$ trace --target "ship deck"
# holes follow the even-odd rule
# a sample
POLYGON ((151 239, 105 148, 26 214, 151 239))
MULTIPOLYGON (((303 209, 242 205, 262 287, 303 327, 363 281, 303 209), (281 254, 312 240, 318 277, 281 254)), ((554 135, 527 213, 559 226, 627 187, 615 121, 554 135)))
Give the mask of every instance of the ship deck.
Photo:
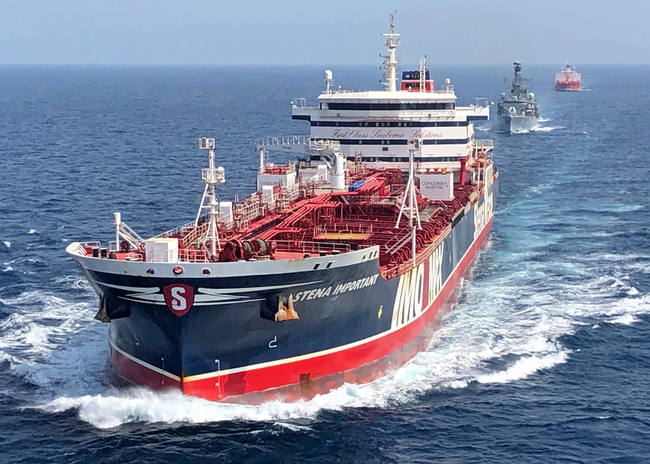
MULTIPOLYGON (((406 215, 399 215, 406 187, 402 172, 398 169, 371 170, 361 169, 350 174, 348 191, 334 191, 321 185, 300 184, 294 188, 274 187, 273 198, 264 198, 257 193, 234 206, 231 218, 220 216, 219 227, 219 255, 209 256, 204 239, 208 224, 205 217, 154 237, 162 239, 178 239, 178 253, 175 263, 199 263, 265 260, 289 260, 317 256, 336 255, 374 246, 379 246, 379 263, 383 273, 390 275, 400 274, 402 265, 413 263, 411 234, 406 215)), ((463 185, 456 183, 453 187, 453 200, 431 200, 417 192, 416 201, 422 226, 416 232, 416 256, 420 261, 420 252, 443 238, 457 215, 476 201, 482 188, 481 171, 490 160, 474 160, 467 168, 475 174, 463 185)), ((143 241, 136 247, 123 241, 111 251, 92 244, 84 244, 84 253, 88 256, 128 261, 148 261, 143 241)))

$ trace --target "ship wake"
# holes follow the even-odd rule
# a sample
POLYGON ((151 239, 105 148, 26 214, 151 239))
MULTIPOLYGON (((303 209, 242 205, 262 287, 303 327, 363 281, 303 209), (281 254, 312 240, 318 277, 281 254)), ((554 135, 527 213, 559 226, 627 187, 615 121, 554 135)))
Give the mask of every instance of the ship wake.
POLYGON ((469 387, 488 388, 494 384, 521 382, 549 372, 572 357, 572 351, 562 343, 562 338, 583 330, 600 330, 604 324, 634 324, 640 315, 650 313, 650 295, 639 292, 629 278, 632 273, 650 273, 650 257, 633 254, 569 254, 560 262, 545 262, 545 248, 561 238, 539 234, 525 239, 518 235, 526 224, 516 227, 508 221, 522 220, 521 210, 532 211, 526 221, 540 221, 535 215, 535 198, 544 197, 531 190, 531 199, 505 208, 500 215, 502 231, 497 230, 473 268, 471 278, 462 283, 461 295, 454 310, 446 316, 426 351, 417 355, 407 365, 367 385, 345 385, 336 390, 308 401, 290 403, 274 402, 253 406, 212 402, 175 393, 156 393, 141 388, 117 389, 105 381, 107 366, 106 328, 93 319, 96 296, 79 276, 68 276, 58 283, 73 289, 64 295, 43 291, 25 292, 15 297, 1 299, 3 313, 9 313, 0 322, 0 367, 14 378, 6 393, 27 407, 50 413, 75 410, 79 419, 99 428, 116 427, 126 423, 205 423, 239 420, 289 424, 315 420, 321 411, 351 408, 389 408, 433 400, 439 394, 454 394, 469 387))
POLYGON ((525 134, 533 132, 543 132, 541 133, 550 132, 556 130, 561 130, 567 128, 563 126, 547 126, 539 125, 539 124, 529 130, 528 129, 518 130, 514 130, 510 133, 513 134, 525 134))
MULTIPOLYGON (((365 385, 345 385, 336 390, 308 401, 289 403, 275 401, 256 406, 212 402, 175 393, 158 393, 139 388, 119 389, 100 383, 105 371, 104 334, 84 327, 91 317, 79 319, 70 325, 77 328, 62 335, 60 326, 53 325, 48 329, 32 327, 16 336, 29 346, 28 340, 41 340, 33 345, 33 356, 12 357, 13 370, 41 388, 35 408, 52 413, 75 409, 80 419, 100 428, 116 427, 126 423, 182 423, 193 424, 236 420, 270 422, 315 420, 321 411, 360 407, 389 408, 416 403, 426 396, 461 391, 471 385, 487 388, 492 384, 519 382, 543 373, 570 359, 571 352, 559 339, 580 330, 598 330, 603 323, 634 324, 638 315, 650 312, 650 296, 638 293, 624 273, 616 276, 595 272, 598 263, 588 261, 559 264, 576 277, 570 282, 556 274, 558 263, 550 264, 530 259, 534 252, 504 253, 497 239, 479 258, 472 280, 465 280, 456 310, 447 315, 426 352, 420 353, 406 365, 384 377, 365 385), (58 344, 63 353, 53 350, 58 344), (67 350, 64 342, 73 344, 67 350), (85 378, 83 382, 71 380, 85 378)), ((42 303, 53 305, 53 315, 63 316, 83 309, 73 305, 65 308, 59 300, 41 299, 42 303)), ((625 256, 611 257, 619 268, 625 265, 625 256)), ((36 297, 23 295, 27 299, 36 297)))

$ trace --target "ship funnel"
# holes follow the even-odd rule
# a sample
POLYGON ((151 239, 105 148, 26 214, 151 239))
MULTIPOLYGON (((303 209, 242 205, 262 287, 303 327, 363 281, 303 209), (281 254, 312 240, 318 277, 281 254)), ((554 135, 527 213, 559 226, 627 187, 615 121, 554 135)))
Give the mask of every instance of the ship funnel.
POLYGON ((334 153, 334 160, 332 169, 330 177, 330 184, 333 190, 344 191, 345 189, 346 165, 346 161, 341 153, 334 153))

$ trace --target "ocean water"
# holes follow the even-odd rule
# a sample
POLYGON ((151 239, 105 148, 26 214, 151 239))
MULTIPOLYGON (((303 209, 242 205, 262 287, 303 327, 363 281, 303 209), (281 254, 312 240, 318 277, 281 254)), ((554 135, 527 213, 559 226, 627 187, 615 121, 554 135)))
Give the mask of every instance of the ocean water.
MULTIPOLYGON (((308 134, 308 124, 290 119, 290 99, 302 96, 314 99, 322 87, 322 68, 198 68, 0 67, 0 462, 76 463, 171 462, 273 463, 280 462, 350 463, 569 462, 637 463, 650 461, 650 356, 650 226, 646 129, 650 123, 650 67, 583 67, 583 92, 553 93, 554 67, 524 67, 538 98, 542 121, 537 129, 525 134, 498 134, 495 120, 477 126, 476 138, 493 139, 501 180, 493 230, 462 289, 461 297, 426 350, 400 369, 366 386, 347 385, 310 401, 249 406, 212 403, 175 394, 116 388, 107 380, 106 326, 94 320, 98 299, 63 248, 72 240, 111 239, 113 211, 144 236, 193 219, 201 197, 200 168, 206 164, 205 153, 196 148, 198 136, 217 138, 217 160, 227 170, 221 198, 244 197, 253 190, 258 156, 252 147, 255 136, 308 134)), ((496 101, 513 69, 507 64, 501 67, 431 67, 436 82, 450 77, 461 104, 473 103, 476 96, 496 101)), ((354 89, 379 88, 379 71, 373 67, 333 67, 336 85, 354 89)))

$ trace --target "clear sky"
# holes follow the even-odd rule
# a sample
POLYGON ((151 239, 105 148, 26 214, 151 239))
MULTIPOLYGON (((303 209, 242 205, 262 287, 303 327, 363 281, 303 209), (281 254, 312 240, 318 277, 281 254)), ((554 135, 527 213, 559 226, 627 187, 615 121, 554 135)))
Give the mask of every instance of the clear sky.
POLYGON ((402 36, 398 57, 401 62, 417 63, 420 56, 427 54, 429 62, 444 64, 502 64, 517 59, 530 64, 572 63, 581 64, 619 63, 624 64, 650 63, 650 0, 392 0, 105 0, 0 0, 0 64, 120 64, 277 65, 382 64, 378 54, 383 51, 381 33, 388 30, 388 13, 397 9, 397 30, 402 36))

